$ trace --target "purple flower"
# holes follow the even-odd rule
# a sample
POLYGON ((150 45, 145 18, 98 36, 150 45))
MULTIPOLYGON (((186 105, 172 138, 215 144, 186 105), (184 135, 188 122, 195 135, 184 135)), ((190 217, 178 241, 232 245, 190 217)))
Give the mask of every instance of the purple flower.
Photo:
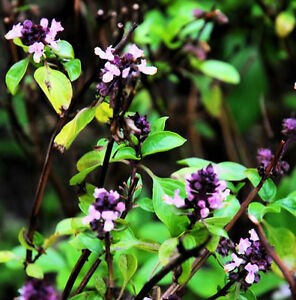
POLYGON ((295 137, 296 133, 296 119, 294 118, 287 118, 283 120, 282 127, 282 133, 286 136, 288 137, 293 136, 295 137))
POLYGON ((129 116, 125 119, 125 128, 128 133, 132 135, 134 135, 138 138, 139 142, 143 142, 146 138, 150 132, 150 124, 148 120, 146 115, 142 116, 137 112, 133 115, 129 116))
POLYGON ((20 38, 23 44, 29 47, 28 50, 29 53, 33 54, 33 59, 36 63, 40 62, 42 56, 45 56, 44 52, 44 48, 47 46, 52 49, 57 49, 58 47, 56 39, 56 35, 64 29, 59 22, 53 19, 49 28, 48 23, 48 19, 43 18, 40 20, 40 24, 35 24, 30 20, 26 20, 22 23, 19 23, 13 26, 13 27, 5 36, 6 39, 20 38))
POLYGON ((43 280, 31 279, 25 283, 25 284, 19 291, 20 295, 21 296, 16 299, 21 300, 56 300, 60 299, 60 298, 56 290, 50 284, 43 280))
MULTIPOLYGON (((265 170, 273 160, 274 156, 270 149, 266 148, 259 148, 257 152, 257 158, 259 174, 262 175, 264 174, 265 170)), ((277 165, 273 168, 272 173, 273 175, 278 176, 282 176, 289 171, 289 164, 285 161, 280 159, 277 163, 277 165)))
POLYGON ((269 270, 271 266, 272 260, 261 243, 257 234, 255 230, 251 229, 249 232, 249 238, 241 238, 239 242, 236 246, 231 249, 233 253, 231 256, 232 260, 224 265, 224 269, 229 275, 229 279, 232 280, 239 281, 243 290, 246 290, 250 285, 259 281, 260 279, 259 271, 265 272, 269 270))
POLYGON ((226 188, 226 182, 218 179, 217 175, 212 165, 211 164, 206 167, 192 174, 186 178, 187 183, 186 185, 187 199, 186 203, 188 207, 193 207, 201 218, 205 218, 214 210, 223 207, 223 202, 229 194, 230 190, 226 188))
POLYGON ((125 210, 125 203, 120 201, 120 195, 115 191, 110 190, 109 192, 103 188, 96 188, 94 192, 94 196, 96 200, 93 204, 91 204, 89 208, 88 215, 83 219, 83 223, 90 225, 93 231, 97 232, 98 238, 104 238, 106 232, 109 232, 114 229, 114 221, 120 217, 121 213, 125 210))

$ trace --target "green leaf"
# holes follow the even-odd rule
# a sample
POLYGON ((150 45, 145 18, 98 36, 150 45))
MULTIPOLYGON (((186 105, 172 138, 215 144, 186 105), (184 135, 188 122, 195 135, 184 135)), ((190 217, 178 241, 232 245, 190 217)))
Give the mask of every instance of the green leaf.
POLYGON ((215 168, 217 171, 219 179, 227 180, 232 181, 239 181, 245 179, 246 177, 245 171, 246 169, 247 168, 242 165, 234 162, 225 161, 227 162, 222 162, 217 164, 215 168))
POLYGON ((56 53, 55 54, 61 58, 66 59, 73 59, 75 58, 74 51, 72 45, 68 42, 64 40, 59 40, 58 42, 57 40, 58 48, 52 52, 56 53))
POLYGON ((194 260, 194 258, 191 258, 187 260, 181 265, 181 270, 182 270, 181 274, 178 278, 178 284, 186 284, 190 277, 191 276, 192 264, 194 260))
POLYGON ((184 196, 184 183, 179 181, 168 178, 159 178, 155 176, 153 179, 153 193, 152 198, 153 202, 154 210, 157 216, 168 228, 172 237, 177 236, 186 230, 186 228, 189 222, 188 218, 185 216, 178 215, 178 211, 173 205, 169 205, 164 202, 163 197, 164 195, 173 196, 175 191, 179 188, 181 197, 184 196))
POLYGON ((282 228, 277 228, 273 227, 268 224, 267 223, 266 227, 268 235, 268 240, 282 260, 284 264, 286 264, 290 270, 292 270, 296 268, 296 238, 294 234, 289 230, 285 228, 281 227, 282 228))
POLYGON ((221 88, 219 85, 215 84, 216 85, 210 85, 207 89, 202 92, 202 96, 201 99, 207 111, 211 116, 215 117, 219 117, 221 113, 222 99, 222 93, 221 88))
POLYGON ((287 198, 281 199, 275 202, 275 204, 281 205, 280 206, 288 211, 293 215, 296 216, 296 192, 293 192, 286 197, 287 198))
POLYGON ((205 74, 206 75, 224 82, 232 84, 238 84, 240 81, 240 76, 238 72, 231 64, 224 62, 216 60, 207 60, 205 61, 200 63, 199 68, 199 70, 205 74))
POLYGON ((101 255, 103 251, 102 242, 92 233, 83 233, 85 232, 77 234, 73 239, 72 238, 69 242, 70 245, 76 249, 80 250, 84 249, 88 249, 93 253, 94 253, 99 256, 101 255))
POLYGON ((209 165, 211 163, 213 165, 215 165, 215 163, 213 163, 210 161, 199 158, 191 157, 193 158, 189 158, 183 159, 178 161, 178 164, 186 165, 190 167, 195 167, 196 169, 200 169, 205 167, 209 165))
POLYGON ((88 227, 82 223, 82 218, 75 217, 77 218, 67 218, 60 221, 56 226, 55 233, 59 235, 67 235, 79 232, 79 229, 88 227))
POLYGON ((83 292, 68 299, 71 300, 103 300, 103 298, 99 295, 98 294, 96 291, 86 291, 88 292, 83 292))
POLYGON ((177 247, 178 243, 179 243, 177 238, 170 238, 162 243, 159 249, 158 255, 160 263, 164 266, 169 263, 170 259, 178 253, 176 251, 177 247))
POLYGON ((19 61, 10 67, 5 77, 5 81, 8 89, 11 94, 14 95, 15 95, 19 84, 21 80, 25 74, 28 66, 29 60, 30 59, 26 58, 24 59, 19 61))
POLYGON ((84 154, 77 162, 77 167, 78 171, 82 171, 89 168, 94 166, 101 165, 103 162, 104 156, 104 152, 99 150, 94 150, 84 154))
POLYGON ((154 212, 154 209, 152 199, 147 197, 143 197, 145 198, 141 198, 136 202, 139 207, 146 211, 153 212, 154 212))
POLYGON ((223 202, 223 207, 218 209, 214 211, 214 217, 223 217, 232 218, 237 213, 240 208, 240 204, 238 200, 235 196, 231 195, 229 195, 223 202))
POLYGON ((95 115, 95 110, 96 110, 95 106, 90 108, 85 108, 78 112, 78 113, 74 118, 74 119, 69 122, 63 127, 59 133, 55 138, 54 142, 56 147, 62 152, 70 147, 72 143, 78 135, 93 119, 95 115))
POLYGON ((63 63, 63 65, 68 74, 69 77, 71 81, 75 81, 80 76, 81 72, 81 63, 79 59, 73 59, 63 63))
POLYGON ((6 250, 2 250, 1 252, 0 250, 0 263, 5 263, 9 261, 18 259, 18 257, 11 251, 6 250))
POLYGON ((42 268, 37 264, 35 263, 33 264, 28 264, 26 268, 26 274, 30 277, 36 278, 39 279, 43 279, 44 276, 42 268))
MULTIPOLYGON (((258 193, 262 200, 266 201, 267 202, 272 202, 276 194, 277 188, 276 190, 276 186, 272 180, 271 178, 267 179, 258 193)), ((247 177, 253 185, 255 187, 258 185, 261 179, 261 177, 256 169, 247 169, 246 168, 245 173, 247 177)))
POLYGON ((259 222, 262 222, 263 218, 266 213, 279 213, 281 209, 277 202, 267 205, 263 205, 262 203, 256 202, 252 202, 254 203, 250 203, 248 207, 248 214, 252 216, 254 218, 259 222))
POLYGON ((158 131, 160 132, 156 132, 149 134, 145 141, 143 143, 141 149, 143 158, 144 157, 153 154, 161 152, 167 151, 180 146, 184 144, 186 140, 182 137, 176 133, 168 131, 158 131))
POLYGON ((47 97, 53 107, 60 116, 63 112, 63 111, 67 110, 70 104, 72 97, 72 88, 71 83, 65 75, 59 71, 51 69, 48 65, 37 68, 34 74, 34 78, 40 87, 47 97))
POLYGON ((162 131, 164 130, 166 122, 168 118, 169 117, 166 116, 159 118, 152 122, 151 127, 151 132, 162 131))
POLYGON ((74 175, 70 180, 70 185, 76 185, 82 183, 85 179, 87 175, 101 165, 100 163, 98 164, 83 170, 80 172, 74 175))
POLYGON ((137 259, 135 255, 133 254, 121 254, 118 259, 118 264, 119 270, 123 276, 124 281, 125 285, 132 277, 136 271, 138 266, 137 259))
POLYGON ((123 147, 120 147, 115 153, 112 157, 110 161, 110 162, 114 162, 127 159, 136 160, 140 160, 140 157, 137 157, 135 149, 131 147, 127 146, 123 147))

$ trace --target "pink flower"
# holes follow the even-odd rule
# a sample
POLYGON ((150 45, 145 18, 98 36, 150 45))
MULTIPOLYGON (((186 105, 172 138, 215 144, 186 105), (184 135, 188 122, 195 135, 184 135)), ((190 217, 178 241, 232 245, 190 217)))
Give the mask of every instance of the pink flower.
POLYGON ((227 264, 224 266, 224 270, 225 272, 229 272, 240 266, 244 261, 244 260, 240 258, 234 253, 233 252, 231 256, 232 258, 232 262, 227 264))
POLYGON ((5 36, 5 38, 9 40, 9 39, 13 39, 18 37, 22 37, 22 33, 23 25, 21 23, 17 23, 19 24, 13 25, 13 27, 5 36))
POLYGON ((102 78, 103 82, 107 83, 111 81, 112 81, 114 76, 119 76, 121 72, 120 71, 120 70, 116 65, 112 64, 108 61, 105 65, 105 70, 108 72, 105 72, 102 78))
POLYGON ((144 74, 149 75, 153 75, 157 73, 157 68, 153 66, 148 66, 146 65, 147 63, 145 59, 142 59, 140 64, 138 65, 137 66, 139 71, 143 73, 144 74))
POLYGON ((134 59, 135 60, 139 58, 144 56, 144 51, 140 49, 134 44, 130 45, 128 49, 128 53, 132 55, 134 59))
POLYGON ((103 211, 102 213, 102 217, 105 221, 104 226, 104 231, 107 232, 111 231, 114 227, 114 225, 113 221, 117 219, 119 214, 117 213, 119 212, 111 211, 103 211))
POLYGON ((89 208, 88 214, 87 216, 83 218, 82 223, 85 224, 90 224, 91 222, 95 220, 99 220, 101 217, 101 213, 97 210, 96 209, 93 205, 90 205, 89 208))
POLYGON ((255 272, 256 274, 259 270, 258 266, 255 264, 248 263, 245 267, 244 269, 247 271, 248 271, 248 275, 246 276, 245 280, 248 284, 252 284, 254 282, 255 278, 255 272))
POLYGON ((184 206, 185 204, 185 203, 184 199, 179 196, 179 194, 180 190, 178 188, 175 192, 173 197, 169 197, 168 195, 163 195, 163 199, 165 203, 174 205, 178 208, 184 206))
POLYGON ((39 63, 41 58, 44 54, 44 44, 41 42, 35 42, 35 43, 29 46, 28 51, 29 53, 33 53, 33 60, 37 63, 39 63))
POLYGON ((253 229, 252 228, 249 232, 250 236, 250 240, 253 241, 258 241, 259 239, 259 238, 255 230, 253 229))
POLYGON ((99 56, 101 59, 110 60, 108 61, 113 61, 114 59, 114 54, 113 56, 114 48, 111 47, 113 46, 109 46, 109 48, 108 46, 105 52, 99 47, 96 47, 94 50, 95 54, 99 56))
POLYGON ((210 213, 210 210, 209 209, 205 207, 206 208, 203 208, 200 210, 200 214, 202 218, 206 218, 210 213))
POLYGON ((241 238, 238 245, 237 244, 238 253, 240 254, 244 254, 247 249, 251 246, 251 243, 248 238, 242 239, 244 238, 241 238))
MULTIPOLYGON (((64 28, 62 27, 60 22, 58 22, 54 19, 53 19, 50 26, 49 31, 46 36, 45 41, 52 47, 50 48, 57 49, 58 47, 58 46, 55 40, 57 33, 64 30, 64 28)), ((48 21, 43 21, 43 23, 48 25, 48 21)), ((46 20, 45 18, 41 20, 41 21, 45 19, 46 20)), ((41 22, 40 23, 41 25, 41 22)))

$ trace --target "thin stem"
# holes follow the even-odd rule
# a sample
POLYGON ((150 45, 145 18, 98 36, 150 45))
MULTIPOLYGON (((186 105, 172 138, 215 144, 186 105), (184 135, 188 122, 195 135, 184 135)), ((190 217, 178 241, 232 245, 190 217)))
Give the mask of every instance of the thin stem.
POLYGON ((155 285, 156 284, 170 272, 174 269, 179 266, 189 258, 198 256, 200 251, 201 251, 208 242, 210 238, 208 238, 203 244, 188 250, 186 250, 180 254, 180 255, 165 266, 148 281, 143 287, 138 294, 134 299, 135 300, 140 300, 144 298, 155 285))
POLYGON ((113 271, 113 257, 111 253, 111 237, 109 232, 107 232, 105 236, 105 259, 107 263, 108 271, 107 290, 106 294, 106 298, 107 300, 111 300, 114 286, 113 271))
POLYGON ((101 260, 99 257, 93 264, 86 275, 85 276, 81 282, 79 286, 75 292, 74 295, 78 294, 83 291, 83 290, 87 284, 93 274, 96 270, 99 265, 100 265, 101 261, 101 260))
POLYGON ((114 140, 112 137, 111 140, 109 140, 105 154, 100 177, 98 184, 98 187, 103 187, 105 182, 106 177, 109 164, 110 159, 113 146, 114 142, 114 140))
POLYGON ((268 254, 273 260, 277 265, 281 271, 289 285, 294 300, 295 298, 296 300, 296 285, 295 280, 293 276, 287 267, 280 258, 274 250, 272 246, 270 246, 263 229, 260 223, 251 219, 256 226, 257 230, 260 240, 265 248, 265 249, 268 254))
POLYGON ((208 300, 213 300, 226 295, 229 289, 235 282, 236 281, 229 281, 226 285, 215 294, 207 299, 208 300))
MULTIPOLYGON (((51 168, 52 160, 52 156, 54 148, 54 139, 57 133, 65 122, 65 118, 60 118, 57 123, 55 128, 52 134, 47 150, 44 162, 41 173, 35 193, 33 206, 31 214, 28 232, 27 237, 28 241, 33 244, 33 238, 37 221, 37 217, 39 213, 42 200, 44 195, 45 187, 47 183, 51 168)), ((25 264, 32 262, 32 250, 27 250, 26 256, 26 260, 25 264)))
POLYGON ((87 249, 83 249, 82 253, 76 264, 72 270, 72 271, 67 282, 62 295, 62 300, 64 300, 68 299, 69 295, 77 277, 81 270, 91 253, 91 251, 87 249))

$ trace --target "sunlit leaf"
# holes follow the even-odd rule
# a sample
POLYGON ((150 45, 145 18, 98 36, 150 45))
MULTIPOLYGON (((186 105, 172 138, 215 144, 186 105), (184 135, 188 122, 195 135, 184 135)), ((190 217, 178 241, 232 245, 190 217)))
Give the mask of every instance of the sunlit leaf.
POLYGON ((96 112, 95 116, 98 121, 102 123, 106 123, 110 121, 110 117, 111 119, 113 115, 113 110, 108 103, 104 102, 103 102, 96 108, 96 112))
POLYGON ((219 179, 222 179, 232 181, 237 181, 245 179, 246 177, 245 171, 246 169, 247 168, 242 165, 234 162, 227 161, 217 164, 215 170, 217 171, 219 179))
POLYGON ((160 132, 156 132, 149 134, 149 135, 145 140, 142 145, 141 149, 143 157, 153 154, 170 150, 180 146, 184 144, 186 140, 182 137, 176 133, 168 131, 158 131, 160 132))
POLYGON ((58 41, 57 42, 57 49, 54 49, 53 52, 58 56, 61 58, 68 59, 74 59, 74 51, 72 45, 68 42, 64 40, 60 40, 58 41))
POLYGON ((28 66, 29 61, 28 57, 17 62, 13 65, 10 68, 6 74, 5 79, 6 84, 9 91, 12 95, 15 95, 19 84, 21 80, 25 74, 28 66))
POLYGON ((296 192, 293 192, 286 197, 287 198, 281 199, 275 202, 275 204, 279 205, 283 208, 290 212, 292 215, 296 216, 296 192))
POLYGON ((71 84, 69 80, 62 72, 55 70, 51 69, 50 67, 46 65, 38 68, 35 72, 34 77, 36 81, 47 97, 53 107, 58 114, 62 114, 63 111, 68 109, 72 98, 72 88, 71 84))
POLYGON ((95 107, 91 107, 89 108, 85 108, 80 111, 74 118, 74 119, 67 123, 61 130, 57 136, 56 136, 54 141, 55 145, 61 152, 70 147, 72 143, 81 131, 93 120, 95 113, 95 107))
POLYGON ((18 257, 11 251, 7 250, 3 250, 1 251, 0 252, 0 263, 5 263, 12 260, 18 259, 18 257))
POLYGON ((33 264, 28 264, 26 268, 26 272, 29 277, 31 277, 39 279, 43 279, 44 276, 42 268, 37 264, 35 263, 33 264))
POLYGON ((232 84, 238 84, 240 81, 240 76, 237 70, 231 64, 224 62, 216 60, 207 60, 205 61, 200 63, 198 67, 198 69, 206 75, 224 82, 232 84))
POLYGON ((256 202, 252 202, 254 203, 250 203, 248 207, 248 214, 252 216, 254 218, 259 222, 262 222, 263 218, 266 213, 279 213, 281 209, 277 202, 269 204, 270 205, 263 205, 262 203, 256 202))

